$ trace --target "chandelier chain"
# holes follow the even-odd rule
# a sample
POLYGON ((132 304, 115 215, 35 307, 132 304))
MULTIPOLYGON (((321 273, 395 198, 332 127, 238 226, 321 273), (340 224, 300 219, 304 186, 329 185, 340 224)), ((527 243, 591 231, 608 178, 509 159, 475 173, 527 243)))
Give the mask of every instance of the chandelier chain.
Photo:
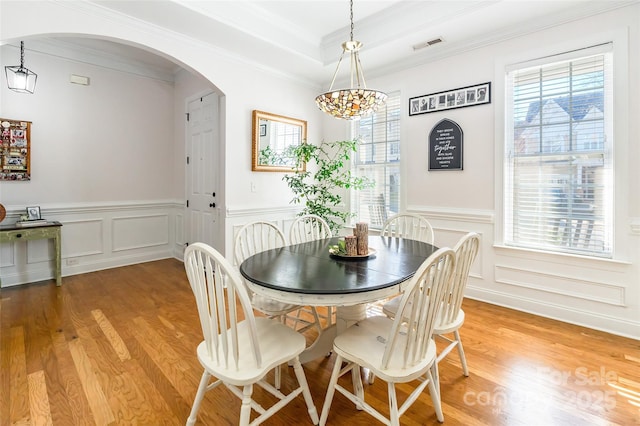
POLYGON ((336 118, 348 120, 357 120, 373 113, 386 102, 387 95, 379 90, 367 89, 358 53, 363 44, 358 41, 354 41, 354 27, 353 0, 350 0, 350 40, 342 44, 342 51, 328 91, 317 96, 315 102, 322 111, 336 118), (348 52, 351 60, 350 79, 350 88, 338 90, 332 90, 344 55, 348 52), (354 88, 354 79, 357 84, 354 88))
POLYGON ((20 54, 20 69, 23 69, 24 67, 24 43, 25 42, 21 41, 20 54))
POLYGON ((354 28, 353 9, 353 0, 350 0, 350 40, 353 41, 354 39, 353 32, 354 34, 354 28))

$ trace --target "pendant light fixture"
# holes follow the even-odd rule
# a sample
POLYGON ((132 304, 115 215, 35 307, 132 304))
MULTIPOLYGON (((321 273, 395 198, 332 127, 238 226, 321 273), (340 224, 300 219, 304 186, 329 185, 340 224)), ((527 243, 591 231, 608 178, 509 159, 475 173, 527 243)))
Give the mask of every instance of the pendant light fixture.
POLYGON ((367 89, 362 68, 360 61, 358 52, 362 47, 362 43, 358 41, 354 41, 353 36, 354 25, 353 20, 353 0, 350 0, 350 40, 342 44, 343 51, 339 60, 328 92, 322 94, 316 97, 315 102, 321 110, 336 118, 350 120, 356 120, 369 115, 385 104, 387 97, 386 93, 371 89, 367 89), (350 56, 350 84, 351 88, 337 90, 333 91, 333 86, 343 58, 347 51, 350 56), (356 85, 354 88, 354 80, 356 85))
POLYGON ((5 71, 8 88, 16 92, 33 94, 34 93, 37 77, 35 73, 24 67, 24 42, 20 41, 20 65, 10 66, 5 66, 5 71))

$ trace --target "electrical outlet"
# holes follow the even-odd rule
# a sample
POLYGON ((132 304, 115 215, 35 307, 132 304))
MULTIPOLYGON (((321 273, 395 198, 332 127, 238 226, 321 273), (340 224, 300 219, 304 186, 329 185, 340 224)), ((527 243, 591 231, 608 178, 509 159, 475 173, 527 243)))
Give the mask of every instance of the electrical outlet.
POLYGON ((69 258, 67 259, 66 260, 66 264, 67 266, 71 266, 78 265, 79 263, 79 259, 77 258, 69 258))

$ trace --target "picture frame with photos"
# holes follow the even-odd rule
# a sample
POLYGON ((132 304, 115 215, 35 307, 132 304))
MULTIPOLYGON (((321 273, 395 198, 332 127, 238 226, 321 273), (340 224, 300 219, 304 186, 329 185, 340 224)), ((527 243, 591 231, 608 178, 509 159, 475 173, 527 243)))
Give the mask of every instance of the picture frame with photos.
POLYGON ((430 113, 491 103, 491 82, 462 87, 445 91, 432 93, 425 95, 409 98, 409 116, 424 114, 430 113))
POLYGON ((27 181, 31 180, 31 163, 30 159, 31 149, 31 122, 29 121, 0 118, 0 181, 27 181))

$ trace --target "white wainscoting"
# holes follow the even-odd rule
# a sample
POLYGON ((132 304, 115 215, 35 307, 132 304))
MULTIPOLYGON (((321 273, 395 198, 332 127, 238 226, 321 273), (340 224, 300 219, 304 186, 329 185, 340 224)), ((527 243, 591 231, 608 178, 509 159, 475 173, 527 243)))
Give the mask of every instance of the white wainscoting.
MULTIPOLYGON (((413 206, 407 211, 426 217, 434 227, 436 246, 453 246, 461 236, 470 231, 478 232, 481 236, 481 249, 472 269, 466 295, 470 298, 625 336, 638 338, 640 334, 640 250, 630 250, 624 247, 619 251, 636 254, 625 260, 595 259, 590 257, 547 253, 501 246, 494 242, 495 227, 493 211, 464 210, 413 206)), ((627 236, 630 245, 638 245, 640 220, 635 218, 630 221, 627 236)))
MULTIPOLYGON (((65 276, 172 257, 181 258, 183 234, 182 227, 184 202, 171 200, 108 204, 41 206, 42 215, 45 219, 62 222, 62 264, 63 286, 65 276)), ((8 243, 0 245, 0 277, 4 287, 52 279, 54 275, 54 250, 52 241, 37 240, 25 242, 8 243)), ((4 223, 15 222, 24 209, 9 207, 4 223)))

